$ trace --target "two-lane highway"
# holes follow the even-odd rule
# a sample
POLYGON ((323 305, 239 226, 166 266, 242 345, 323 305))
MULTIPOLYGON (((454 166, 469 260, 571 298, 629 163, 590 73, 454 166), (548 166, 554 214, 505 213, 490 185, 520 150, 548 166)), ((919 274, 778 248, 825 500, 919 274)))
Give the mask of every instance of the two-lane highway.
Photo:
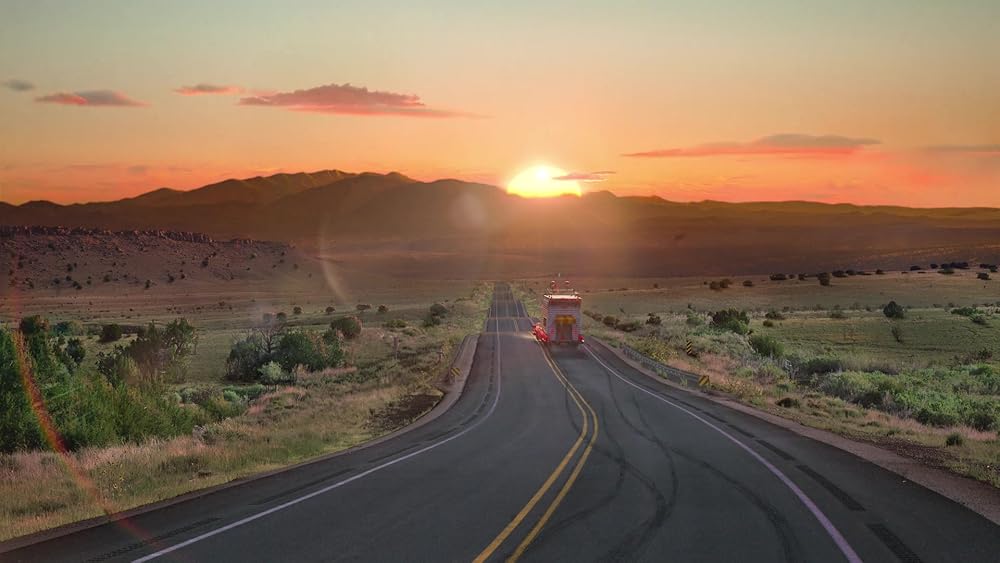
POLYGON ((653 380, 634 370, 601 344, 545 349, 530 336, 531 320, 505 284, 497 285, 464 392, 452 408, 435 420, 383 442, 136 516, 126 521, 95 527, 1 554, 4 561, 114 560, 253 561, 452 561, 520 559, 538 561, 646 560, 651 561, 998 561, 1000 528, 969 510, 856 457, 653 380))

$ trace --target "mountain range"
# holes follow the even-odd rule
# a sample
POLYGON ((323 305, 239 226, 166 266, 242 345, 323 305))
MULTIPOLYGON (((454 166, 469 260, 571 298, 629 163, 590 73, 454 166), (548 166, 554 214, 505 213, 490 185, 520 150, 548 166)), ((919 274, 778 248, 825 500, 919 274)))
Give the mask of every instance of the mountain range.
POLYGON ((548 199, 525 199, 507 194, 498 187, 449 179, 423 183, 399 174, 354 173, 325 171, 228 180, 185 192, 163 188, 132 198, 109 202, 62 205, 38 200, 15 206, 0 202, 0 225, 29 225, 126 229, 163 229, 198 232, 217 237, 252 238, 292 242, 339 259, 400 275, 441 275, 548 274, 554 271, 575 272, 579 275, 666 275, 827 271, 842 268, 906 268, 910 263, 964 261, 997 263, 1000 259, 1000 210, 991 208, 918 208, 798 202, 728 203, 709 201, 682 204, 657 197, 620 197, 606 191, 548 199))

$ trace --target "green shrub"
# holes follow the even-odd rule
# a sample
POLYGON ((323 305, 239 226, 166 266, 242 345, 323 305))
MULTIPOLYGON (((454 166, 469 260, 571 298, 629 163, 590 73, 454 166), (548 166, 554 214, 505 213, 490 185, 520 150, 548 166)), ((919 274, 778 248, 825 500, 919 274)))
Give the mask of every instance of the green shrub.
POLYGON ((75 320, 59 321, 53 328, 53 333, 58 336, 81 336, 87 333, 84 325, 79 321, 75 320))
POLYGON ((905 311, 903 307, 898 304, 894 301, 890 301, 883 309, 883 313, 887 318, 894 319, 901 319, 905 317, 905 311))
POLYGON ((800 367, 801 370, 809 374, 824 374, 841 371, 844 369, 843 363, 839 359, 832 357, 816 357, 806 360, 800 367))
POLYGON ((762 324, 765 327, 771 328, 775 326, 774 322, 773 321, 769 319, 765 319, 762 324))
POLYGON ((613 327, 617 326, 619 322, 619 318, 609 315, 603 317, 602 322, 605 326, 613 327))
POLYGON ((295 373, 285 370, 276 362, 272 361, 264 365, 259 368, 259 379, 261 384, 268 385, 293 385, 296 381, 295 373))
POLYGON ((306 333, 297 331, 284 334, 281 338, 274 353, 274 361, 278 363, 283 370, 290 372, 298 366, 302 366, 311 371, 321 370, 325 367, 325 361, 314 342, 306 333))
POLYGON ((257 380, 259 367, 267 361, 267 356, 259 336, 251 335, 234 343, 226 360, 226 378, 233 381, 244 381, 248 382, 257 380))
POLYGON ((765 318, 771 320, 785 320, 786 316, 776 310, 772 309, 765 314, 765 318))
POLYGON ((377 313, 380 314, 384 314, 388 312, 389 310, 388 306, 383 304, 379 304, 377 308, 377 313))
POLYGON ((960 308, 955 308, 951 310, 952 315, 953 314, 972 318, 973 316, 981 314, 981 312, 978 308, 974 307, 962 307, 960 308))
POLYGON ((22 318, 19 324, 19 329, 22 334, 27 337, 45 333, 48 331, 49 327, 48 321, 43 317, 38 315, 34 315, 22 318))
POLYGON ((330 325, 331 329, 340 332, 345 339, 350 340, 359 336, 362 331, 362 324, 360 319, 355 316, 346 316, 334 320, 330 325))
POLYGON ((112 323, 113 324, 106 324, 102 326, 99 342, 104 343, 109 343, 117 341, 121 339, 123 332, 122 328, 120 325, 112 323))
POLYGON ((67 342, 65 350, 66 355, 74 361, 78 365, 82 363, 86 355, 86 351, 81 340, 78 338, 72 338, 67 342))
POLYGON ((760 334, 753 334, 749 340, 749 344, 754 351, 761 356, 778 358, 784 355, 784 347, 782 343, 772 336, 760 334))
POLYGON ((959 433, 955 432, 949 434, 946 438, 945 442, 946 446, 962 446, 964 443, 964 437, 959 433))
POLYGON ((749 318, 746 312, 735 309, 726 309, 715 312, 711 314, 712 324, 716 328, 733 332, 739 334, 745 334, 749 333, 749 318))
POLYGON ((439 303, 434 303, 429 309, 431 315, 438 316, 443 316, 448 314, 448 309, 443 305, 439 303))
POLYGON ((384 323, 384 326, 389 329, 399 329, 407 327, 405 320, 396 318, 398 319, 392 319, 384 323))

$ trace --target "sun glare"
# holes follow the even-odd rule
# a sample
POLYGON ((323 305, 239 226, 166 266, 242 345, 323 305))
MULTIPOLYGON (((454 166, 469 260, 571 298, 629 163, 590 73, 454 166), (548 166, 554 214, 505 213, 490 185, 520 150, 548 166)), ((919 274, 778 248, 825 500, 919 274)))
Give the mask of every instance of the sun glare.
POLYGON ((580 196, 582 192, 578 181, 567 178, 568 172, 551 166, 540 165, 529 168, 516 175, 507 185, 507 193, 524 197, 541 198, 565 195, 573 195, 580 196))

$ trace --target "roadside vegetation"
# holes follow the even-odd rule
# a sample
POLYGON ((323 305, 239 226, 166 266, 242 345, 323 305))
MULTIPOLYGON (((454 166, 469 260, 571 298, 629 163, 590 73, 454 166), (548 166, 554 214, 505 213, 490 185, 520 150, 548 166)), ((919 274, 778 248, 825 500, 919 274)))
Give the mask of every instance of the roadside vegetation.
MULTIPOLYGON (((463 336, 478 330, 488 304, 489 287, 479 283, 456 299, 370 308, 336 307, 355 314, 335 314, 332 306, 304 308, 300 314, 281 314, 281 308, 240 322, 241 326, 214 322, 215 307, 190 322, 182 318, 165 323, 127 325, 110 322, 48 321, 35 315, 0 327, 0 540, 155 501, 273 469, 352 446, 405 425, 432 408, 443 395, 438 386, 463 336), (421 321, 432 313, 440 322, 427 326, 421 321), (35 402, 25 380, 41 394, 35 402)), ((231 303, 223 303, 218 311, 231 311, 231 303)))
MULTIPOLYGON (((831 288, 800 293, 798 287, 809 283, 809 278, 770 276, 751 285, 728 285, 724 291, 705 291, 692 284, 679 288, 659 281, 656 288, 595 290, 589 284, 614 287, 611 281, 581 283, 586 313, 585 332, 613 343, 624 343, 661 362, 710 377, 710 390, 728 394, 766 411, 854 438, 868 441, 1000 487, 1000 301, 979 276, 958 273, 969 266, 959 262, 933 266, 954 271, 928 279, 914 275, 833 271, 831 288)), ((522 285, 530 296, 533 281, 522 285)))

